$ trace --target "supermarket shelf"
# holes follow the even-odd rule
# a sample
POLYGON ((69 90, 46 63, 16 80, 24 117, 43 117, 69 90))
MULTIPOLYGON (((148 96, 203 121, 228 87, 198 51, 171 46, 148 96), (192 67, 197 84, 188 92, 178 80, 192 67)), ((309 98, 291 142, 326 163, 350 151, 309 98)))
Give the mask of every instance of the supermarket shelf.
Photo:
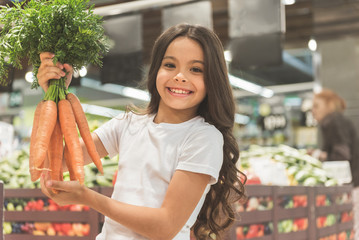
POLYGON ((339 190, 339 188, 335 187, 313 187, 314 191, 315 191, 316 195, 327 194, 333 195, 334 194, 338 194, 339 192, 343 193, 347 191, 347 187, 346 189, 344 186, 340 186, 344 188, 344 191, 343 189, 339 190))
POLYGON ((339 194, 350 192, 351 192, 351 191, 353 187, 352 185, 342 185, 344 186, 340 186, 339 188, 336 188, 336 193, 339 194))
POLYGON ((277 196, 290 195, 306 195, 307 193, 307 187, 299 186, 294 186, 296 187, 290 186, 275 186, 274 191, 275 189, 275 193, 277 196))
POLYGON ((13 211, 5 211, 5 214, 4 218, 6 222, 14 222, 18 221, 27 222, 34 221, 35 218, 37 222, 89 222, 89 218, 97 216, 97 214, 93 209, 88 211, 75 212, 69 211, 13 211))
POLYGON ((331 206, 316 206, 316 197, 319 195, 325 195, 332 199, 343 194, 351 194, 352 189, 352 185, 332 187, 317 186, 315 187, 293 186, 275 186, 247 185, 246 189, 248 197, 270 197, 273 201, 273 209, 264 211, 239 212, 239 221, 237 221, 228 233, 227 240, 236 240, 236 228, 238 227, 269 222, 273 223, 273 231, 271 235, 267 235, 262 237, 252 238, 258 240, 270 239, 277 240, 300 240, 304 239, 309 240, 316 240, 322 237, 327 237, 332 235, 336 235, 343 231, 353 230, 353 221, 342 223, 336 222, 333 226, 320 228, 317 228, 317 217, 326 216, 333 214, 337 216, 342 212, 352 210, 352 203, 336 204, 334 200, 331 206), (308 226, 306 230, 287 233, 280 233, 278 227, 281 220, 299 219, 305 217, 308 221, 308 226), (283 208, 282 202, 284 197, 290 197, 297 195, 302 195, 307 197, 307 205, 303 207, 289 208, 283 208))
POLYGON ((351 204, 349 204, 345 203, 347 204, 337 205, 337 209, 339 212, 348 211, 352 209, 353 207, 353 205, 351 204))
POLYGON ((337 210, 336 206, 318 206, 320 207, 316 207, 315 211, 317 216, 321 216, 335 213, 337 212, 337 210))
POLYGON ((6 189, 5 192, 5 198, 47 198, 47 196, 42 193, 41 189, 21 189, 21 191, 18 190, 20 189, 6 189))
POLYGON ((99 191, 100 193, 106 196, 111 197, 111 196, 113 192, 113 188, 111 187, 107 187, 103 188, 100 188, 99 191))
POLYGON ((294 240, 301 240, 306 239, 308 238, 308 234, 307 231, 298 231, 300 232, 296 232, 280 234, 274 239, 281 240, 289 240, 287 239, 294 240))
MULTIPOLYGON (((252 224, 269 223, 273 223, 273 231, 270 235, 266 235, 261 237, 251 238, 253 240, 285 240, 289 239, 294 240, 316 240, 321 237, 325 237, 349 230, 353 229, 353 221, 342 223, 337 223, 329 227, 317 228, 316 222, 317 216, 325 216, 329 214, 334 214, 338 215, 342 212, 352 210, 352 203, 345 203, 340 205, 334 203, 330 206, 316 207, 316 196, 324 194, 332 197, 351 192, 352 186, 336 187, 300 187, 251 185, 247 185, 246 190, 248 197, 270 197, 273 202, 273 208, 269 210, 263 210, 244 212, 240 212, 236 215, 238 220, 234 223, 232 228, 227 233, 226 240, 236 240, 236 228, 252 224), (278 224, 281 220, 307 218, 309 227, 305 230, 287 233, 278 233, 278 224), (294 208, 285 209, 281 206, 282 196, 306 195, 307 199, 307 206, 294 208)), ((23 211, 19 212, 13 211, 6 211, 3 213, 5 221, 14 222, 80 222, 90 224, 90 236, 84 237, 58 236, 35 236, 24 234, 15 234, 5 235, 1 240, 67 240, 91 240, 95 238, 104 219, 102 215, 91 209, 87 211, 78 212, 64 211, 49 212, 45 211, 23 211)), ((4 198, 48 198, 38 189, 5 189, 4 198)), ((113 189, 112 187, 99 187, 93 189, 107 196, 111 196, 113 189)), ((0 194, 2 185, 0 183, 0 194)), ((0 195, 0 201, 3 199, 0 195)))
MULTIPOLYGON (((85 237, 67 236, 40 236, 36 235, 18 234, 8 234, 10 235, 5 235, 5 240, 21 240, 50 240, 48 239, 55 240, 81 240, 85 239, 85 237)), ((90 239, 89 237, 88 239, 90 239)))
POLYGON ((246 193, 247 195, 252 197, 253 196, 269 196, 273 195, 273 188, 267 187, 269 186, 261 185, 249 185, 245 186, 246 193))
POLYGON ((268 222, 272 221, 273 215, 273 211, 271 210, 265 210, 261 211, 255 211, 255 215, 253 212, 242 212, 237 215, 237 219, 239 219, 239 221, 237 221, 233 224, 238 225, 243 225, 256 223, 262 222, 268 222))
POLYGON ((339 233, 338 232, 338 230, 336 225, 335 225, 328 227, 320 228, 316 231, 318 232, 317 236, 321 238, 321 237, 325 237, 335 234, 339 233))
POLYGON ((277 219, 280 220, 284 220, 289 218, 292 219, 300 218, 304 218, 308 216, 308 208, 306 207, 297 207, 299 208, 287 209, 279 208, 277 211, 277 219))
POLYGON ((338 226, 338 232, 340 232, 354 228, 353 227, 353 222, 347 222, 343 223, 339 223, 338 226))
MULTIPOLYGON (((49 222, 62 223, 66 222, 71 223, 85 223, 90 225, 90 231, 88 236, 78 237, 80 236, 42 236, 26 234, 7 234, 4 236, 4 240, 75 240, 93 240, 98 235, 99 231, 99 214, 95 211, 91 209, 87 211, 60 211, 4 211, 4 221, 9 222, 49 222)), ((19 198, 29 199, 36 198, 47 198, 47 196, 42 193, 41 189, 5 189, 4 194, 4 199, 19 198)), ((99 191, 98 186, 92 190, 99 191)))

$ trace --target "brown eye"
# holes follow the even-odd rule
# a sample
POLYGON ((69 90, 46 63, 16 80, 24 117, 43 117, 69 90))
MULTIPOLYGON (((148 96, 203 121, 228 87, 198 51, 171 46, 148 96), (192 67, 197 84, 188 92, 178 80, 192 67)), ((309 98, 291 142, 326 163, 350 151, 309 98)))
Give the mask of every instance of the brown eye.
POLYGON ((194 67, 190 70, 193 72, 198 73, 202 73, 203 72, 201 68, 195 67, 194 67))
POLYGON ((171 63, 165 63, 164 66, 168 68, 175 68, 175 65, 171 63))

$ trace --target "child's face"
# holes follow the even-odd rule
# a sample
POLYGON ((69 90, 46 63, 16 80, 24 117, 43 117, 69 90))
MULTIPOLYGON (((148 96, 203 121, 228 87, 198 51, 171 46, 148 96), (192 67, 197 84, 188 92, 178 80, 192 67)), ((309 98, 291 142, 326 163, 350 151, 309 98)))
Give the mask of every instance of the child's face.
POLYGON ((204 80, 204 55, 201 46, 195 41, 185 37, 178 37, 169 45, 165 53, 157 75, 156 84, 157 89, 161 98, 159 106, 159 110, 178 110, 183 111, 190 115, 195 115, 198 107, 206 95, 206 90, 204 80))

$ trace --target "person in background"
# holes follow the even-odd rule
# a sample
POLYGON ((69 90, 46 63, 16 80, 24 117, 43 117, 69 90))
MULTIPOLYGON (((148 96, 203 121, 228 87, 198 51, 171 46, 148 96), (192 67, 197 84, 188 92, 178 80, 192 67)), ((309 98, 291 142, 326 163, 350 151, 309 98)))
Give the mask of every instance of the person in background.
POLYGON ((320 160, 325 161, 349 160, 352 176, 352 183, 354 187, 353 193, 355 232, 355 239, 359 240, 359 142, 357 132, 352 121, 342 114, 346 108, 346 104, 343 98, 330 89, 324 89, 320 92, 315 94, 313 100, 313 105, 312 109, 313 117, 317 120, 322 138, 322 146, 320 147, 320 151, 318 155, 320 160))
MULTIPOLYGON (((239 148, 232 132, 234 123, 235 106, 225 61, 223 47, 217 35, 209 29, 196 25, 181 24, 169 28, 156 40, 147 79, 147 85, 151 98, 147 108, 140 112, 130 111, 124 116, 116 117, 104 124, 93 133, 94 142, 101 157, 108 155, 112 157, 119 154, 119 167, 113 195, 109 198, 81 185, 76 181, 51 181, 46 174, 40 178, 42 191, 60 205, 69 204, 85 204, 106 216, 102 232, 97 236, 97 240, 115 240, 166 239, 189 240, 191 227, 198 239, 208 239, 212 233, 219 239, 220 234, 234 221, 235 214, 232 205, 233 199, 245 199, 244 187, 245 177, 236 167, 239 156, 239 148), (51 188, 59 190, 58 194, 52 193, 51 188)), ((38 75, 40 85, 46 91, 49 79, 58 79, 64 75, 62 69, 72 72, 70 66, 61 63, 53 64, 52 59, 55 55, 43 52, 40 56, 42 61, 38 75)), ((86 163, 91 162, 84 144, 83 149, 86 163)), ((72 79, 69 75, 67 82, 67 87, 72 79)))

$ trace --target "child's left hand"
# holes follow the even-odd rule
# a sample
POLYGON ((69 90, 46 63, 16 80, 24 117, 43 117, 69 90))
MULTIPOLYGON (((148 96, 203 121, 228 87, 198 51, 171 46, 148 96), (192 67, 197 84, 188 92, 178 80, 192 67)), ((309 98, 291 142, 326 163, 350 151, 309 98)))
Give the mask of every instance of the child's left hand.
POLYGON ((45 195, 54 200, 57 204, 61 206, 71 204, 83 204, 82 200, 84 200, 84 195, 87 187, 80 185, 79 181, 57 181, 51 180, 50 175, 48 172, 42 174, 40 181, 42 191, 45 195), (55 193, 51 190, 54 189, 58 191, 58 193, 55 193))

